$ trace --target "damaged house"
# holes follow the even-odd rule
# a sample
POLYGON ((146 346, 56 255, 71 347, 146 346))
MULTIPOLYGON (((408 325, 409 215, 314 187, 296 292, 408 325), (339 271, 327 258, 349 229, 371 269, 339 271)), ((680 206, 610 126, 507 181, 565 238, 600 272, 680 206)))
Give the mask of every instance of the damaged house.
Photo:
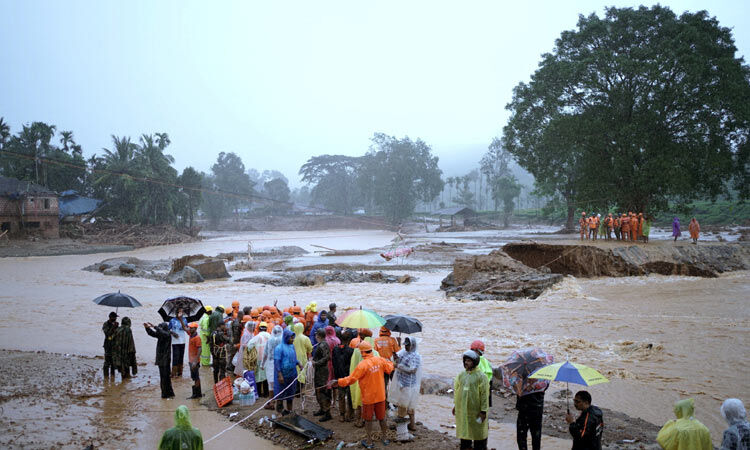
POLYGON ((56 193, 42 186, 12 178, 0 176, 0 235, 7 231, 8 235, 17 234, 23 231, 35 233, 48 238, 59 238, 59 212, 58 197, 56 193))

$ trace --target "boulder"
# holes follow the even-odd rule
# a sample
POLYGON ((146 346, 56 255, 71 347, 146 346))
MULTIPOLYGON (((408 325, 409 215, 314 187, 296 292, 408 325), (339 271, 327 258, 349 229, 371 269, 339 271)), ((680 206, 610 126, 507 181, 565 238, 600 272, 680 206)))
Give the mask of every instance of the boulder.
POLYGON ((169 274, 166 279, 166 284, 196 283, 204 282, 204 279, 198 271, 190 266, 187 266, 178 272, 169 274))
POLYGON ((119 265, 119 271, 124 274, 131 274, 136 272, 136 267, 134 264, 124 263, 119 265))
POLYGON ((221 259, 208 257, 204 255, 187 255, 173 261, 170 274, 177 273, 187 266, 191 267, 199 272, 203 279, 208 279, 229 278, 230 276, 226 269, 225 260, 221 259))
POLYGON ((449 391, 453 389, 453 381, 451 378, 432 374, 423 374, 420 389, 420 393, 424 395, 444 395, 449 394, 449 391))

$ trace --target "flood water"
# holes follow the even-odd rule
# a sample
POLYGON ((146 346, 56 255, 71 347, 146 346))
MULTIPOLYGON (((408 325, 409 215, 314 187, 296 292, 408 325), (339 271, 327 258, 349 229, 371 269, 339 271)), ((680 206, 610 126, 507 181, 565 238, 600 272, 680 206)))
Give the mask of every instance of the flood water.
MULTIPOLYGON (((385 231, 339 231, 224 234, 203 242, 142 249, 125 253, 0 259, 0 340, 3 348, 89 355, 100 354, 102 341, 101 327, 110 309, 94 305, 91 300, 100 294, 120 290, 137 298, 145 307, 118 311, 121 316, 131 316, 139 361, 152 363, 156 341, 140 329, 143 322, 160 322, 157 310, 164 300, 181 294, 198 298, 208 305, 228 304, 237 299, 244 306, 278 303, 282 309, 295 301, 303 306, 314 299, 323 308, 333 301, 339 305, 339 315, 344 309, 365 306, 384 314, 403 313, 418 317, 425 325, 420 348, 427 372, 453 377, 461 368, 461 354, 473 339, 481 338, 487 346, 486 357, 497 366, 515 349, 538 346, 553 354, 558 362, 567 358, 599 369, 612 382, 589 388, 595 404, 660 424, 673 417, 672 404, 680 398, 693 397, 696 401, 696 417, 710 428, 714 442, 719 443, 725 425, 718 411, 723 399, 734 396, 750 402, 750 383, 746 382, 750 364, 745 354, 750 340, 750 272, 729 273, 713 279, 671 276, 583 279, 569 277, 538 299, 513 302, 464 302, 446 298, 438 288, 448 270, 430 272, 390 271, 385 263, 382 270, 397 274, 408 272, 419 279, 411 284, 330 284, 318 287, 275 287, 221 280, 192 285, 167 285, 162 282, 136 278, 110 277, 79 269, 114 256, 133 256, 143 259, 164 259, 199 253, 214 255, 220 252, 245 251, 250 240, 254 249, 294 244, 313 252, 312 244, 339 249, 364 249, 389 246, 394 234, 385 231)), ((144 429, 141 444, 152 445, 162 430, 172 425, 172 403, 144 429)), ((230 423, 214 413, 195 412, 192 422, 202 430, 206 439, 230 423)), ((216 449, 235 439, 245 443, 251 434, 238 428, 210 444, 216 449)), ((116 395, 104 409, 119 411, 116 395)), ((309 259, 329 261, 312 253, 309 259)), ((564 388, 553 383, 552 391, 564 388)), ((125 420, 113 414, 110 420, 125 420)), ((155 399, 154 408, 163 403, 155 399)))

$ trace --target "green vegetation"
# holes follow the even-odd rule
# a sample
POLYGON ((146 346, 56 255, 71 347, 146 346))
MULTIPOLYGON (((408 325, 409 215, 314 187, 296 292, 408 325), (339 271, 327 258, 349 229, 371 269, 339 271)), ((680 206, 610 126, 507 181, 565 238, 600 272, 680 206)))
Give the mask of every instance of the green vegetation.
POLYGON ((677 16, 668 8, 657 5, 651 8, 608 8, 603 19, 596 15, 580 16, 577 29, 563 32, 551 52, 543 55, 538 69, 527 83, 520 83, 514 90, 512 102, 507 107, 512 116, 503 131, 502 144, 517 160, 520 165, 535 176, 537 189, 542 194, 560 196, 567 205, 567 227, 572 228, 574 210, 606 210, 612 207, 655 214, 675 204, 679 208, 698 200, 715 200, 735 189, 741 200, 750 195, 750 68, 737 56, 731 30, 720 25, 704 11, 677 16))

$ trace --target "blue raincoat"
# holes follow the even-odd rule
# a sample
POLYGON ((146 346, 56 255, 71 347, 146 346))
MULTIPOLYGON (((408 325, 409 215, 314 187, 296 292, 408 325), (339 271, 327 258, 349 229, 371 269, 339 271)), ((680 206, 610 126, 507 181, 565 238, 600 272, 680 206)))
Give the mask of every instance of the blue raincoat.
POLYGON ((274 351, 274 392, 278 395, 277 400, 293 398, 296 393, 296 380, 297 374, 296 367, 298 363, 296 352, 293 344, 288 342, 294 338, 294 333, 286 328, 283 332, 282 343, 277 346, 274 351), (280 371, 285 382, 281 383, 278 376, 280 371), (278 394, 287 389, 280 395, 278 394))

